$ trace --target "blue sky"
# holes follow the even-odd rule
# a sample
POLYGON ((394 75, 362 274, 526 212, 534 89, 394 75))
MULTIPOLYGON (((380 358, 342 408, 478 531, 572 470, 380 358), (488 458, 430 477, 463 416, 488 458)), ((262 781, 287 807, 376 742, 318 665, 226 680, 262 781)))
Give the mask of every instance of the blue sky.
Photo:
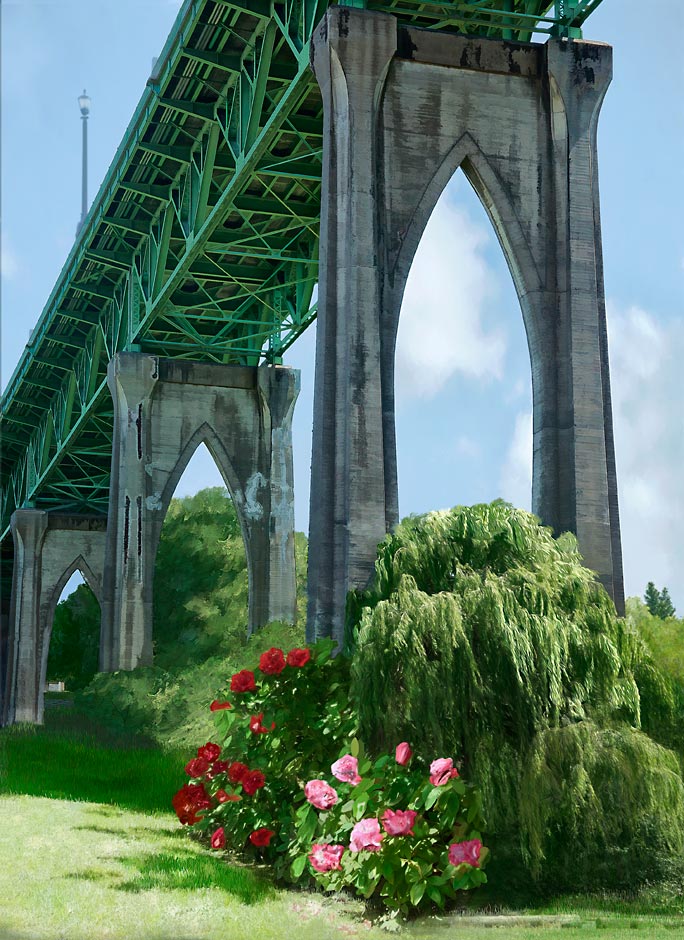
MULTIPOLYGON (((642 594, 647 580, 668 585, 680 613, 684 613, 684 378, 684 257, 682 175, 684 147, 680 37, 684 31, 684 5, 678 0, 657 0, 658 22, 642 20, 642 0, 605 0, 584 28, 586 38, 608 42, 614 46, 614 77, 599 122, 599 161, 618 474, 627 593, 642 594)), ((523 323, 510 275, 488 219, 465 179, 457 175, 444 193, 419 248, 404 301, 397 351, 397 419, 401 514, 504 497, 529 509, 531 380, 523 323)), ((144 88, 153 59, 161 49, 180 4, 164 0, 2 0, 2 381, 7 383, 71 247, 80 213, 80 118, 76 98, 85 86, 93 100, 90 124, 90 198, 95 194, 144 88)), ((288 362, 303 371, 294 429, 297 528, 307 530, 313 375, 314 330, 310 330, 292 348, 288 362)), ((178 487, 179 495, 219 482, 209 456, 197 453, 178 487)))

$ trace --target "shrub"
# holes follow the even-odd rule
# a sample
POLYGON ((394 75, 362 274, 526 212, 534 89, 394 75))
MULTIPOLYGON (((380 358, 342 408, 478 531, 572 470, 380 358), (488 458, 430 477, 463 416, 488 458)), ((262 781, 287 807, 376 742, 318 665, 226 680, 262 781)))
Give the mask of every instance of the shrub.
POLYGON ((405 767, 411 755, 405 743, 392 762, 386 754, 371 764, 355 736, 356 718, 348 698, 349 662, 342 656, 332 659, 333 640, 321 640, 311 648, 295 648, 286 655, 277 647, 262 652, 256 672, 245 668, 232 676, 229 688, 211 704, 219 744, 208 741, 185 766, 189 781, 172 800, 180 822, 189 826, 215 850, 229 849, 270 862, 279 878, 295 882, 315 879, 328 888, 352 887, 366 898, 376 895, 392 910, 405 912, 434 902, 441 907, 459 891, 486 881, 480 865, 486 858, 479 833, 480 797, 460 779, 450 759, 435 760, 429 770, 405 767), (340 846, 330 849, 325 840, 343 840, 349 849, 338 870, 314 862, 321 853, 345 854, 340 846), (377 855, 361 837, 364 827, 376 828, 377 855), (343 799, 322 777, 332 772, 343 799))
POLYGON ((535 877, 551 886, 558 883, 571 884, 578 889, 590 890, 600 883, 619 889, 631 889, 638 871, 640 881, 653 883, 684 874, 684 786, 676 756, 635 729, 620 727, 601 729, 587 721, 547 730, 538 735, 529 752, 521 782, 519 802, 525 853, 535 877))
POLYGON ((460 778, 450 759, 436 759, 428 770, 419 764, 411 769, 386 753, 373 762, 365 757, 362 745, 354 738, 350 751, 332 765, 332 786, 322 779, 309 781, 304 789, 307 801, 297 810, 295 832, 290 854, 295 856, 291 867, 296 876, 305 870, 307 861, 316 881, 328 890, 352 888, 366 899, 379 898, 388 909, 404 913, 435 904, 442 909, 459 891, 476 887, 487 880, 481 868, 489 852, 482 844, 480 830, 480 798, 478 792, 460 778))
POLYGON ((330 766, 356 726, 348 695, 348 661, 342 657, 332 658, 333 641, 323 640, 297 655, 290 652, 287 663, 281 650, 268 650, 261 654, 257 671, 244 669, 234 674, 229 685, 213 703, 215 727, 214 737, 220 742, 221 763, 218 769, 190 762, 186 769, 194 785, 205 789, 194 793, 206 812, 199 821, 191 821, 195 831, 210 836, 222 827, 227 848, 275 862, 278 875, 286 876, 290 861, 284 858, 291 837, 293 801, 301 792, 300 782, 330 766), (264 828, 272 833, 268 840, 250 838, 264 828))
POLYGON ((78 711, 95 718, 106 727, 147 735, 163 747, 186 747, 210 735, 214 729, 213 717, 208 708, 210 701, 218 695, 226 676, 248 665, 266 649, 275 644, 287 646, 304 642, 304 628, 274 621, 245 641, 244 636, 229 655, 215 656, 198 663, 166 669, 157 666, 137 668, 131 671, 97 674, 86 688, 75 695, 75 705, 78 711))

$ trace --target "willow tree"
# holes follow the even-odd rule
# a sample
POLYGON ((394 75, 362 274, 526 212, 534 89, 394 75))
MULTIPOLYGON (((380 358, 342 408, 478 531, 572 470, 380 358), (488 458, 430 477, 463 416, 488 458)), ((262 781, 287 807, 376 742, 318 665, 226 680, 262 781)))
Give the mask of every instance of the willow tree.
POLYGON ((640 731, 641 727, 663 727, 664 740, 670 741, 674 704, 672 689, 638 636, 617 616, 611 600, 582 563, 575 538, 567 533, 557 539, 531 515, 500 502, 407 518, 379 547, 374 580, 368 591, 349 595, 348 644, 354 650, 352 691, 358 706, 362 735, 373 750, 385 749, 407 739, 423 756, 458 756, 463 770, 482 788, 489 829, 502 857, 514 859, 527 873, 558 885, 579 887, 583 879, 572 859, 582 858, 588 881, 623 885, 672 873, 684 854, 684 787, 677 756, 640 731))

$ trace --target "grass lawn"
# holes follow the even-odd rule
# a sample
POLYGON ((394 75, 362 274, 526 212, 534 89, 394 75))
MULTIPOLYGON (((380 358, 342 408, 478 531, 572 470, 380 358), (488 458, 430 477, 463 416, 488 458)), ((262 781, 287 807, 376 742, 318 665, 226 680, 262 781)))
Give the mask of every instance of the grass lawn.
MULTIPOLYGON (((15 727, 0 731, 0 940, 287 940, 324 940, 348 936, 379 940, 389 934, 369 922, 359 902, 275 888, 264 871, 226 862, 189 839, 169 809, 171 795, 184 780, 182 767, 187 755, 160 751, 137 738, 109 735, 65 708, 47 709, 45 728, 15 727)), ((493 940, 578 940, 592 936, 612 940, 636 936, 651 940, 684 936, 681 898, 660 894, 629 901, 617 898, 563 898, 542 905, 520 904, 514 917, 511 904, 497 903, 493 892, 482 897, 498 910, 495 915, 473 912, 441 918, 421 918, 400 931, 407 940, 493 940)))

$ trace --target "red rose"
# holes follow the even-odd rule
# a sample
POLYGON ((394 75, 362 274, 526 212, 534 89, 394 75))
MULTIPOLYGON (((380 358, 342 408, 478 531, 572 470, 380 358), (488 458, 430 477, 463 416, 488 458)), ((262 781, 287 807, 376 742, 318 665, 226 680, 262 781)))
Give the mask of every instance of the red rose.
POLYGON ((241 783, 245 776, 249 773, 249 769, 245 764, 238 762, 233 762, 228 769, 228 776, 232 784, 241 783))
POLYGON ((206 773, 207 780, 212 780, 217 775, 221 773, 225 773, 228 769, 230 765, 230 762, 226 760, 215 760, 211 765, 210 769, 206 773))
POLYGON ((204 758, 210 762, 215 761, 219 756, 221 749, 218 745, 210 742, 198 748, 197 753, 198 758, 204 758))
POLYGON ((193 825, 203 817, 196 814, 198 810, 210 807, 211 802, 202 784, 196 785, 190 784, 186 784, 176 793, 172 799, 172 804, 181 823, 184 824, 193 825))
POLYGON ((187 763, 185 767, 185 772, 191 777, 196 778, 201 776, 206 773, 209 768, 209 761, 203 757, 196 757, 187 763))
POLYGON ((309 649, 294 648, 287 655, 286 662, 289 667, 302 668, 311 658, 311 654, 309 649))
POLYGON ((276 675, 282 672, 285 667, 285 660, 283 652, 281 649, 273 647, 261 655, 259 662, 259 669, 264 673, 270 675, 276 675))
POLYGON ((275 833, 275 832, 267 828, 263 827, 252 832, 249 837, 250 842, 257 847, 265 847, 269 845, 271 839, 275 833))
POLYGON ((268 733, 274 730, 276 726, 273 721, 270 728, 265 727, 263 724, 264 713, 263 712, 251 717, 250 722, 250 729, 254 734, 264 733, 268 733))
POLYGON ((222 849, 225 845, 226 840, 225 837, 224 828, 220 827, 212 834, 211 841, 211 847, 214 849, 222 849))
POLYGON ((265 785, 266 779, 263 773, 258 770, 253 770, 244 775, 241 781, 244 793, 248 795, 252 795, 259 789, 265 785))
POLYGON ((249 670, 241 670, 241 671, 233 675, 231 679, 231 683, 230 687, 231 691, 238 693, 243 693, 249 691, 253 691, 256 689, 254 673, 249 670))
POLYGON ((212 712, 220 710, 228 709, 232 708, 232 704, 227 701, 221 702, 217 700, 213 700, 210 706, 210 709, 212 712))

